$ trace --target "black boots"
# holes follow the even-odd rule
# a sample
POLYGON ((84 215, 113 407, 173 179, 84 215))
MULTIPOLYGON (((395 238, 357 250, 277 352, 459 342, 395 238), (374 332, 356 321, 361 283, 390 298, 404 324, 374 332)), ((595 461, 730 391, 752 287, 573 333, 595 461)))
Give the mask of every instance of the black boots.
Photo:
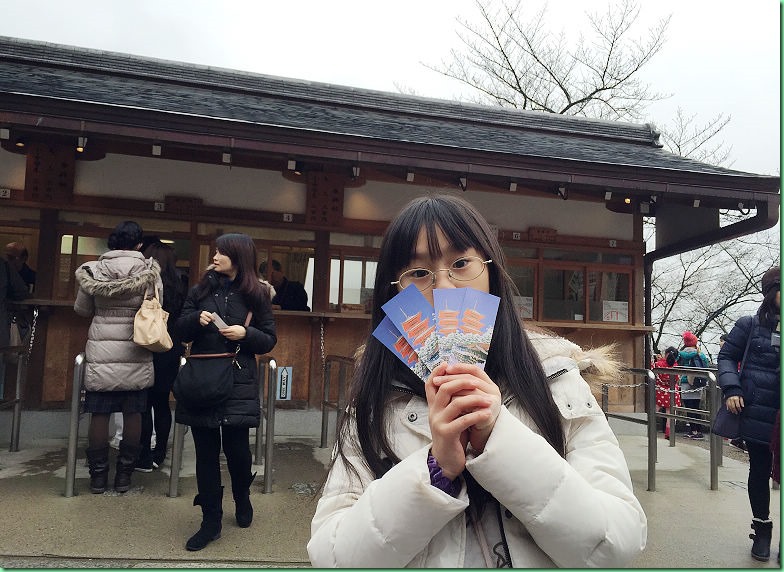
POLYGON ((86 453, 89 468, 90 478, 90 492, 96 494, 100 494, 106 491, 108 482, 109 462, 109 448, 108 444, 103 447, 97 448, 87 448, 86 453))
POLYGON ((232 482, 232 492, 235 503, 235 516, 238 526, 245 529, 251 525, 253 517, 253 508, 251 504, 249 496, 250 492, 250 486, 255 478, 256 473, 254 473, 244 480, 248 483, 236 486, 232 482))
POLYGON ((749 538, 754 540, 751 550, 751 554, 753 558, 759 561, 768 561, 770 557, 770 548, 772 533, 772 521, 753 518, 751 526, 754 530, 754 533, 749 534, 749 538))
POLYGON ((122 493, 126 492, 130 489, 132 476, 140 449, 138 445, 133 446, 128 444, 124 440, 120 442, 119 451, 116 464, 116 472, 114 484, 115 491, 122 493))
POLYGON ((190 551, 197 551, 203 549, 212 541, 220 538, 222 525, 221 522, 223 514, 222 506, 223 486, 216 491, 212 491, 209 493, 199 493, 194 497, 193 506, 202 506, 202 522, 200 528, 194 535, 190 537, 186 543, 186 549, 190 551))

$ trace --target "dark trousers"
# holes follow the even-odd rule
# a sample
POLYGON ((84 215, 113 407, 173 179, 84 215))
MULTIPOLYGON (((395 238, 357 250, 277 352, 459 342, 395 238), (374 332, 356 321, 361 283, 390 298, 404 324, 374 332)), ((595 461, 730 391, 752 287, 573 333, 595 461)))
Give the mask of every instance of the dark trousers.
POLYGON ((763 520, 769 519, 770 489, 769 481, 772 465, 772 455, 768 444, 751 443, 747 441, 746 445, 749 458, 749 474, 747 486, 749 499, 752 511, 753 517, 763 520))
POLYGON ((199 493, 209 494, 217 491, 221 485, 220 458, 221 444, 226 458, 227 466, 232 484, 232 491, 246 488, 250 478, 252 458, 249 442, 249 427, 239 427, 223 426, 219 428, 191 427, 196 456, 196 468, 197 486, 199 493))
MULTIPOLYGON (((700 419, 699 415, 695 413, 691 412, 687 412, 687 416, 693 420, 689 422, 689 427, 690 431, 695 432, 693 431, 702 432, 703 430, 703 426, 695 421, 700 419)), ((692 409, 700 409, 701 399, 686 399, 682 398, 683 406, 692 409)))
POLYGON ((147 401, 148 406, 146 411, 142 413, 141 424, 141 431, 140 444, 142 448, 140 455, 148 455, 150 449, 153 427, 154 427, 156 435, 156 445, 155 449, 162 452, 164 457, 166 452, 172 421, 172 415, 169 403, 169 393, 165 393, 159 392, 154 389, 149 389, 147 401))

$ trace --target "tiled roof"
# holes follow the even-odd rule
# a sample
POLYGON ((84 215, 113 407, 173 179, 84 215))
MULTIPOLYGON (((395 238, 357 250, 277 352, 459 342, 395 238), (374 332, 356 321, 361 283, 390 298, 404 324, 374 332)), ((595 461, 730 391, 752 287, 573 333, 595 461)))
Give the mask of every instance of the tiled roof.
POLYGON ((672 170, 687 173, 751 177, 755 175, 717 167, 671 154, 658 145, 658 136, 651 125, 614 122, 440 100, 298 80, 26 40, 0 37, 0 98, 7 93, 173 114, 197 120, 202 117, 236 124, 269 126, 376 140, 536 158, 614 166, 672 170))

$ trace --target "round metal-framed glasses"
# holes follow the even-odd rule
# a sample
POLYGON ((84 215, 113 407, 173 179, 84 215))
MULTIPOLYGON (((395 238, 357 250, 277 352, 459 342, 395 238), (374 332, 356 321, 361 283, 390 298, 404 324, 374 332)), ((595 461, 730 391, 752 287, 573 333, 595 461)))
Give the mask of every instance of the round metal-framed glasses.
POLYGON ((457 259, 447 268, 432 270, 424 268, 414 268, 407 270, 401 274, 398 280, 389 284, 398 286, 401 290, 413 284, 418 290, 422 291, 435 286, 436 272, 446 271, 450 280, 459 282, 470 281, 475 279, 482 275, 488 263, 493 263, 492 259, 484 260, 477 256, 464 256, 457 259))

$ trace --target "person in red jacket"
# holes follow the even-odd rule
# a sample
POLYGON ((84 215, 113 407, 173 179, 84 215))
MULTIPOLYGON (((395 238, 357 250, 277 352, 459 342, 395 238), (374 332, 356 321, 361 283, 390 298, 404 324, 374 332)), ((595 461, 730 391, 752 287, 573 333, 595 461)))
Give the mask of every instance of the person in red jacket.
MULTIPOLYGON (((672 381, 677 381, 677 376, 672 376, 669 374, 656 374, 656 406, 658 411, 662 413, 669 413, 670 403, 670 392, 675 391, 674 405, 677 407, 682 407, 679 384, 672 381)), ((659 355, 653 366, 657 368, 667 368, 672 367, 676 364, 678 356, 678 352, 677 348, 670 346, 665 351, 664 356, 659 355)), ((670 425, 669 420, 665 418, 663 425, 663 430, 665 438, 669 438, 669 431, 670 425)))

